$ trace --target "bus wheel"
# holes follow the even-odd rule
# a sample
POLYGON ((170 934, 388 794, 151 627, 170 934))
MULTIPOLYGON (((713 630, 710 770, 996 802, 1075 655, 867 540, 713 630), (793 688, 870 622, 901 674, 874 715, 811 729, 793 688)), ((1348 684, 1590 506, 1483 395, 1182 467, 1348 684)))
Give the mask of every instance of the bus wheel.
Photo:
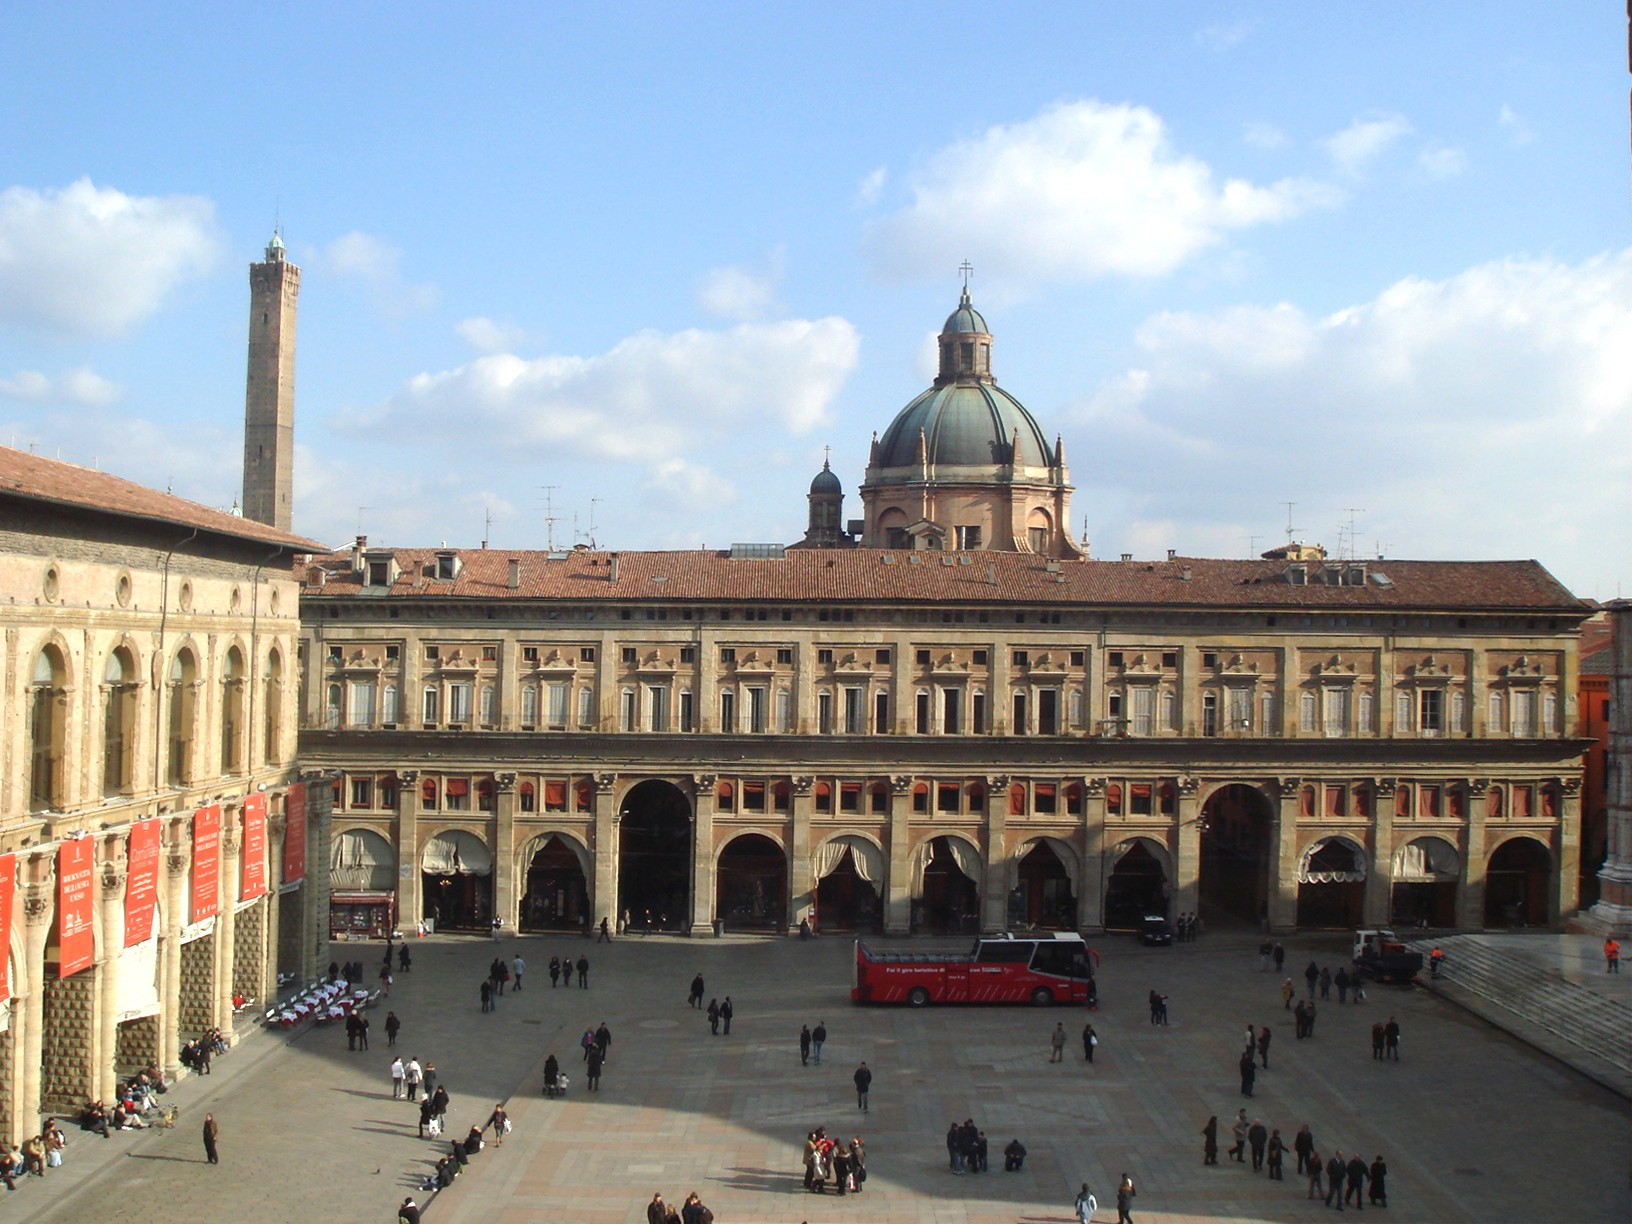
POLYGON ((1048 988, 1039 987, 1032 992, 1031 999, 1032 1004, 1040 1007, 1051 1005, 1054 1001, 1053 993, 1048 988))
POLYGON ((930 1000, 929 992, 924 987, 915 987, 909 991, 906 1000, 909 1005, 916 1008, 925 1006, 930 1000))

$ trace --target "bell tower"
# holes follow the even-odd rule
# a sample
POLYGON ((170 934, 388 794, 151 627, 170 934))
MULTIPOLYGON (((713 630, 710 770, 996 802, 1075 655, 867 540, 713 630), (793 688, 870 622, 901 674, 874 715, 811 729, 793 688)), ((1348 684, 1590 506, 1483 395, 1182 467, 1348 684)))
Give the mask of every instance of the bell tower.
POLYGON ((265 249, 265 261, 250 265, 251 300, 245 418, 242 514, 246 518, 291 531, 296 314, 301 269, 287 261, 282 237, 276 232, 265 249))

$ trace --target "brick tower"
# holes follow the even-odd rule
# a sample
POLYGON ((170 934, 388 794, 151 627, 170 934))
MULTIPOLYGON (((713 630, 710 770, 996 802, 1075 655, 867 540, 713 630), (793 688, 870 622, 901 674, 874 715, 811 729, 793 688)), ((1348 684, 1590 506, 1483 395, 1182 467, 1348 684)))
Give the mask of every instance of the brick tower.
POLYGON ((276 232, 265 250, 265 261, 250 265, 251 308, 249 333, 242 507, 244 517, 287 531, 291 530, 296 328, 296 305, 301 269, 286 260, 284 244, 276 232))

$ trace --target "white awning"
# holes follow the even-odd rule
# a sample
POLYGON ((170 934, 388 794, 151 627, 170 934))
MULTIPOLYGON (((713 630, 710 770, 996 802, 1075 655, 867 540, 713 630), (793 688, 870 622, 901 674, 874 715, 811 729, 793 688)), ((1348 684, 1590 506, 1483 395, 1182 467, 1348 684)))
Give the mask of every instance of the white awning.
POLYGON ((854 835, 839 835, 822 844, 813 856, 813 876, 818 882, 830 874, 840 866, 847 851, 851 853, 851 860, 859 879, 878 886, 884 877, 884 858, 879 848, 866 838, 854 835))
POLYGON ((1319 840, 1306 851, 1301 860, 1298 876, 1298 883, 1349 883, 1363 881, 1366 877, 1366 866, 1363 853, 1354 843, 1342 838, 1333 837, 1319 840))
POLYGON ((120 1022, 159 1014, 161 1009, 158 985, 159 962, 158 957, 159 939, 151 938, 139 944, 122 949, 114 961, 116 988, 116 1018, 120 1022))
POLYGON ((336 890, 364 890, 389 891, 395 888, 396 866, 396 851, 381 834, 365 829, 354 829, 342 832, 335 838, 331 855, 331 887, 336 890))
POLYGON ((432 874, 467 874, 484 877, 491 874, 493 863, 491 851, 475 834, 461 830, 449 830, 437 835, 425 843, 421 853, 422 871, 432 874))
POLYGON ((1400 848, 1393 859, 1393 883, 1430 883, 1459 881, 1461 873, 1459 854, 1450 844, 1438 838, 1419 838, 1400 848))

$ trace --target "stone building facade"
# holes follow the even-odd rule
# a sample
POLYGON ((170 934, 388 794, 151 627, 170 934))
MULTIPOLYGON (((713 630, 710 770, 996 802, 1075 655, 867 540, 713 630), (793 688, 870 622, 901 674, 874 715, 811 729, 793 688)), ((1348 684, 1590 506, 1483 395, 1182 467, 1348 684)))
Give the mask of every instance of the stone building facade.
POLYGON ((305 881, 301 853, 308 837, 320 862, 327 787, 308 806, 296 777, 298 593, 291 558, 309 543, 278 530, 145 489, 105 474, 0 447, 0 615, 5 693, 0 706, 0 940, 5 955, 0 1007, 0 1137, 14 1143, 37 1130, 39 1113, 112 1096, 119 1075, 155 1062, 175 1074, 181 1043, 216 1025, 231 1033, 234 998, 269 1000, 279 972, 310 973, 326 936, 326 894, 319 879, 305 881))

